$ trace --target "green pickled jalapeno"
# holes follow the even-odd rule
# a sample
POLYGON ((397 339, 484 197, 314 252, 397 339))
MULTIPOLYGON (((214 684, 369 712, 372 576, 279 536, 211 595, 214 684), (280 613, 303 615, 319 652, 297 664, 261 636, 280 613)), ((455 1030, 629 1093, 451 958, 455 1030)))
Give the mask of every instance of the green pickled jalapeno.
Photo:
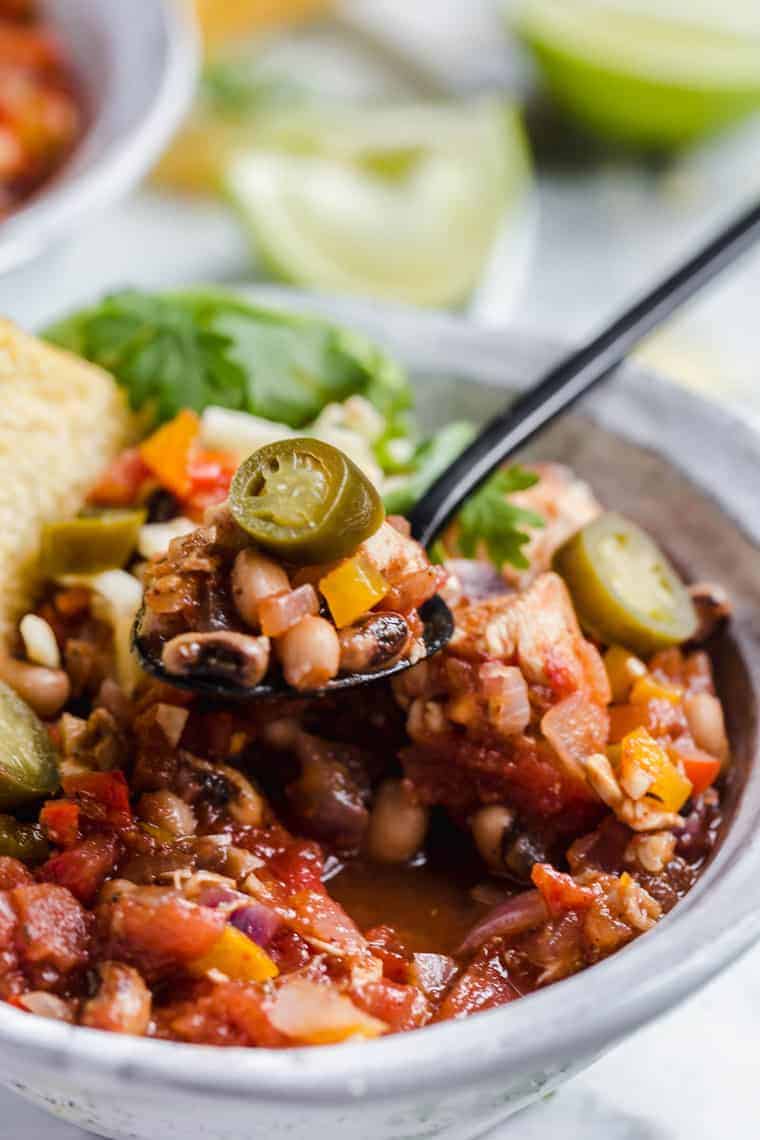
POLYGON ((8 815, 0 814, 0 855, 16 859, 24 863, 35 864, 44 862, 50 854, 50 847, 41 829, 35 824, 23 823, 8 815))
POLYGON ((60 780, 56 753, 44 726, 30 708, 5 684, 0 683, 0 809, 12 809, 24 803, 51 795, 58 789, 60 780))
POLYGON ((592 636, 606 644, 619 644, 644 657, 687 640, 696 632, 697 616, 687 589, 666 557, 653 540, 632 522, 614 513, 605 513, 577 532, 554 555, 554 567, 564 579, 572 596, 581 625, 592 636))
POLYGON ((146 512, 141 510, 106 510, 48 524, 43 528, 40 555, 40 568, 45 577, 56 578, 68 574, 94 574, 124 566, 136 548, 140 528, 146 521, 146 512))
POLYGON ((279 441, 261 448, 247 458, 235 474, 229 497, 230 509, 237 523, 261 549, 289 562, 308 565, 330 562, 347 556, 380 527, 384 518, 384 509, 378 492, 360 469, 341 451, 324 442, 306 438, 279 441))

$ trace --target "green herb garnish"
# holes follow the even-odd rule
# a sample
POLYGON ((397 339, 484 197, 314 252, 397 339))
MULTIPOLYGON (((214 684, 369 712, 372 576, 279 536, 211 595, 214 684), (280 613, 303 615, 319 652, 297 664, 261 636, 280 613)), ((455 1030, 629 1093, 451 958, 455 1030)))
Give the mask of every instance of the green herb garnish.
POLYGON ((164 422, 186 407, 201 413, 209 404, 241 410, 300 429, 313 421, 327 404, 360 393, 372 402, 392 425, 411 404, 411 390, 405 372, 368 339, 320 320, 259 308, 221 290, 210 289, 178 294, 144 294, 131 291, 114 294, 97 306, 77 314, 47 331, 47 339, 109 370, 127 392, 132 407, 139 410, 149 408, 156 422, 164 422))
POLYGON ((538 476, 519 466, 515 465, 497 472, 466 502, 459 515, 458 548, 465 557, 474 558, 480 543, 484 545, 490 559, 499 571, 506 563, 517 569, 528 569, 529 563, 522 549, 530 540, 530 535, 523 528, 543 528, 545 520, 536 513, 509 502, 507 496, 514 492, 526 490, 538 483, 538 476))
POLYGON ((47 331, 47 339, 97 364, 113 374, 126 391, 132 408, 139 411, 148 408, 157 423, 169 420, 184 407, 200 412, 210 404, 236 409, 244 407, 246 373, 231 357, 232 340, 212 326, 200 324, 186 307, 176 301, 153 295, 125 291, 108 297, 97 307, 80 313, 47 331))
POLYGON ((388 514, 406 514, 421 496, 450 463, 454 461, 474 437, 475 431, 472 425, 461 421, 456 421, 439 430, 436 434, 418 444, 410 460, 408 472, 394 480, 383 496, 388 514))

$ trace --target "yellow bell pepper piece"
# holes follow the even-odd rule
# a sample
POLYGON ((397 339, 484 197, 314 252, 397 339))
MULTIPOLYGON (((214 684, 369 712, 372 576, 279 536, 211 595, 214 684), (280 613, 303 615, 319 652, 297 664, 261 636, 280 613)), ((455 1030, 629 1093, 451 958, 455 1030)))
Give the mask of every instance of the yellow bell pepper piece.
POLYGON ((647 671, 645 663, 621 646, 613 646, 604 653, 604 663, 610 684, 612 698, 615 703, 622 703, 627 700, 632 686, 637 680, 646 676, 647 671))
POLYGON ((207 953, 190 964, 190 972, 197 976, 202 976, 212 970, 218 971, 235 981, 262 982, 276 977, 279 973, 278 967, 264 950, 235 927, 228 925, 217 941, 207 953))
POLYGON ((180 498, 187 497, 191 490, 191 481, 189 475, 189 462, 192 450, 200 431, 200 421, 195 412, 184 409, 172 420, 161 427, 139 446, 142 460, 164 487, 180 498))
POLYGON ((663 700, 675 705, 679 704, 683 697, 683 689, 657 682, 652 676, 647 674, 634 682, 630 695, 630 703, 636 705, 643 705, 652 700, 663 700))
POLYGON ((319 582, 319 589, 327 603, 336 626, 340 628, 350 625, 380 601, 389 591, 388 583, 368 559, 362 555, 357 555, 342 562, 319 582))
POLYGON ((642 727, 626 735, 621 743, 620 771, 619 777, 622 787, 632 798, 651 800, 652 806, 666 812, 678 812, 692 793, 692 784, 671 761, 666 750, 642 727))

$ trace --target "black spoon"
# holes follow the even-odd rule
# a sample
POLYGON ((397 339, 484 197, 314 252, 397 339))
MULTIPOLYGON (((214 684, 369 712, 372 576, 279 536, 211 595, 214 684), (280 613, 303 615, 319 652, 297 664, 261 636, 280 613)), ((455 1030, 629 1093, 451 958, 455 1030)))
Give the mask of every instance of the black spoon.
MULTIPOLYGON (((416 504, 409 517, 412 535, 427 548, 467 499, 499 465, 600 382, 607 379, 639 343, 760 238, 760 202, 741 216, 585 345, 552 367, 537 384, 520 396, 483 428, 473 442, 441 475, 416 504)), ((317 696, 345 690, 396 674, 411 666, 409 661, 401 661, 381 672, 351 674, 331 681, 323 689, 298 694, 279 677, 251 688, 210 676, 182 677, 167 672, 141 631, 142 610, 136 620, 133 635, 134 645, 144 669, 167 683, 213 697, 246 701, 277 696, 317 696)), ((455 626, 450 610, 440 597, 432 598, 420 611, 424 624, 423 640, 426 657, 438 652, 450 641, 455 626)))

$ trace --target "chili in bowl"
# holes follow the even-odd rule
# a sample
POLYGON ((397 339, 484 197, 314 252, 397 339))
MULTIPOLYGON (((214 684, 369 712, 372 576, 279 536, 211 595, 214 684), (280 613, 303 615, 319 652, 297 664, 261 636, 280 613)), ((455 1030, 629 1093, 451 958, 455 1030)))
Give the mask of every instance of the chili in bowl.
MULTIPOLYGON (((0 663, 4 719, 22 743, 20 767, 1 768, 5 1003, 63 1026, 86 1048, 92 1028, 139 1038, 165 1081, 161 1057, 182 1045, 243 1046, 230 1055, 230 1072, 243 1071, 267 1120, 262 1081, 297 1082, 295 1068, 276 1058, 294 1047, 351 1043, 348 1051, 295 1048, 293 1064, 313 1083, 300 1099, 334 1097, 342 1065, 380 1089, 385 1071, 407 1107, 420 1063, 433 1081, 435 1041, 447 1041, 443 1103, 465 1114, 465 1092, 454 1079, 456 1043, 483 1028, 482 1072, 471 1057, 459 1058, 495 1120, 502 1034, 531 1010, 578 1008, 588 967, 605 993, 640 960, 664 963, 669 938, 683 941, 720 887, 713 852, 736 805, 736 774, 748 765, 743 728, 730 739, 721 688, 729 600, 716 586, 690 585, 642 528, 602 507, 591 486, 562 463, 541 457, 504 472, 428 554, 408 546, 402 522, 374 509, 338 550, 275 549, 250 501, 270 493, 258 474, 262 457, 328 453, 301 434, 241 455, 208 448, 201 417, 185 407, 150 429, 119 402, 114 381, 89 366, 22 338, 20 346, 97 391, 108 447, 62 507, 35 522, 38 563, 0 663), (222 632, 270 640, 271 668, 283 664, 272 614, 324 620, 340 643, 340 631, 392 612, 404 616, 413 640, 417 593, 405 607, 392 592, 420 570, 456 616, 456 634, 440 654, 361 694, 313 699, 296 682, 270 702, 247 704, 146 677, 129 650, 136 610, 163 595, 172 603, 151 632, 163 649, 176 637, 222 632), (326 579, 366 556, 384 582, 342 626, 326 579), (370 558, 378 534, 403 553, 400 578, 370 558), (262 589, 234 593, 238 558, 262 589), (310 585, 307 614, 290 597, 310 585)), ((279 526, 297 516, 294 495, 263 515, 279 526)), ((385 1115, 375 1134, 414 1135, 408 1117, 396 1127, 385 1115)), ((544 1029, 542 1066, 557 1077, 549 1030, 544 1029)), ((514 1065, 537 1066, 532 1042, 525 1041, 514 1065)), ((729 535, 704 506, 706 533, 729 535)), ((194 1060, 186 1060, 188 1079, 205 1096, 194 1060)), ((563 1044, 563 1066, 588 1056, 563 1044)), ((578 1034, 557 1015, 556 1039, 578 1034)), ((680 972, 704 978, 700 959, 680 972)), ((100 1109, 97 1127, 118 1129, 100 1109)), ((718 543, 701 564, 715 567, 718 543)), ((599 471, 607 497, 615 482, 599 471)))

